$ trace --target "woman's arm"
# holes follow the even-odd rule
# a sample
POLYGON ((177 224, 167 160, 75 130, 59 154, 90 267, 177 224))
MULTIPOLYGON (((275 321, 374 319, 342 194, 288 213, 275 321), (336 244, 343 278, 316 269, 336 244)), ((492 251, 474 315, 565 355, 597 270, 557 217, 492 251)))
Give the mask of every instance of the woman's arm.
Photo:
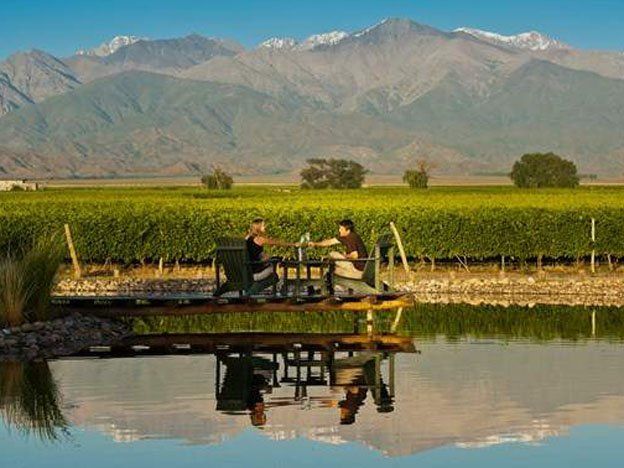
POLYGON ((280 239, 275 239, 264 237, 256 236, 253 241, 260 245, 278 246, 283 247, 299 247, 301 243, 291 243, 279 240, 280 239))

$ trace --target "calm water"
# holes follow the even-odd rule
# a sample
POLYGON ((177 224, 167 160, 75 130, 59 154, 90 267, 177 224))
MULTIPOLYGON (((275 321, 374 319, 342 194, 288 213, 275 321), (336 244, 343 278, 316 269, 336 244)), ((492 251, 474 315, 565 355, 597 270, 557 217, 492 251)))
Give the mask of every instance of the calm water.
POLYGON ((495 310, 468 308, 431 308, 381 316, 371 326, 343 315, 274 316, 250 318, 137 322, 137 332, 213 333, 192 337, 195 354, 180 346, 173 355, 157 355, 190 340, 188 335, 150 337, 151 349, 117 348, 115 357, 104 351, 96 358, 81 357, 30 364, 0 362, 0 457, 3 466, 20 467, 67 466, 71 463, 92 467, 131 466, 330 466, 356 464, 363 466, 571 466, 620 466, 624 435, 624 346, 621 340, 623 311, 599 310, 592 329, 590 311, 564 308, 495 310), (226 336, 223 327, 238 332, 226 336))

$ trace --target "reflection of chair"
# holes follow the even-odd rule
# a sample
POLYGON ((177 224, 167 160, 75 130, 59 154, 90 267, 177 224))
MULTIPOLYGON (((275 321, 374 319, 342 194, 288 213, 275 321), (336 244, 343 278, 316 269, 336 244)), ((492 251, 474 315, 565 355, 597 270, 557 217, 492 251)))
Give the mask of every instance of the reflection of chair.
POLYGON ((229 292, 233 292, 238 291, 241 296, 246 295, 255 295, 272 286, 275 295, 275 287, 279 279, 275 271, 276 264, 273 264, 274 272, 267 278, 258 282, 253 280, 253 274, 245 240, 241 238, 221 238, 217 240, 216 254, 217 278, 217 288, 214 295, 219 296, 229 292), (227 280, 221 285, 220 270, 221 266, 224 268, 227 280))
POLYGON ((262 401, 261 391, 268 386, 269 380, 265 374, 272 372, 277 364, 265 359, 249 355, 245 355, 237 358, 233 357, 225 357, 217 362, 218 367, 222 361, 226 368, 226 371, 221 388, 217 391, 217 411, 243 411, 253 408, 254 404, 262 401))
POLYGON ((361 280, 340 277, 336 274, 332 275, 333 285, 338 285, 357 294, 376 294, 390 291, 390 287, 381 281, 381 276, 380 272, 381 266, 381 262, 384 256, 394 259, 394 248, 391 244, 388 236, 380 236, 371 250, 373 256, 366 259, 365 267, 363 272, 363 276, 361 280))

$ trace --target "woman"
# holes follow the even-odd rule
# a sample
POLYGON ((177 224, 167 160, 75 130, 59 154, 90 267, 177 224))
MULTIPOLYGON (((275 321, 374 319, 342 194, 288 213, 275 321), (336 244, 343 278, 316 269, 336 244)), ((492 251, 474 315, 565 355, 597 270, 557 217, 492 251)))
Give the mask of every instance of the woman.
POLYGON ((246 238, 246 243, 251 263, 251 267, 254 281, 260 281, 270 277, 273 273, 273 266, 268 262, 269 258, 264 252, 264 245, 274 246, 295 247, 299 247, 300 243, 290 243, 270 238, 266 236, 266 224, 264 219, 260 218, 255 218, 251 224, 249 232, 246 238))

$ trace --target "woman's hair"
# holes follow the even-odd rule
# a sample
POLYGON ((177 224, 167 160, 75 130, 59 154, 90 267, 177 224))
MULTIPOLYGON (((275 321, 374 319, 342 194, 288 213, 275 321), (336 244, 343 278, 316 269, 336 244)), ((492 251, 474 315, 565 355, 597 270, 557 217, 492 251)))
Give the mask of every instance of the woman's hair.
POLYGON ((256 218, 252 221, 248 234, 250 236, 258 236, 260 233, 260 229, 261 225, 266 221, 262 218, 256 218))

